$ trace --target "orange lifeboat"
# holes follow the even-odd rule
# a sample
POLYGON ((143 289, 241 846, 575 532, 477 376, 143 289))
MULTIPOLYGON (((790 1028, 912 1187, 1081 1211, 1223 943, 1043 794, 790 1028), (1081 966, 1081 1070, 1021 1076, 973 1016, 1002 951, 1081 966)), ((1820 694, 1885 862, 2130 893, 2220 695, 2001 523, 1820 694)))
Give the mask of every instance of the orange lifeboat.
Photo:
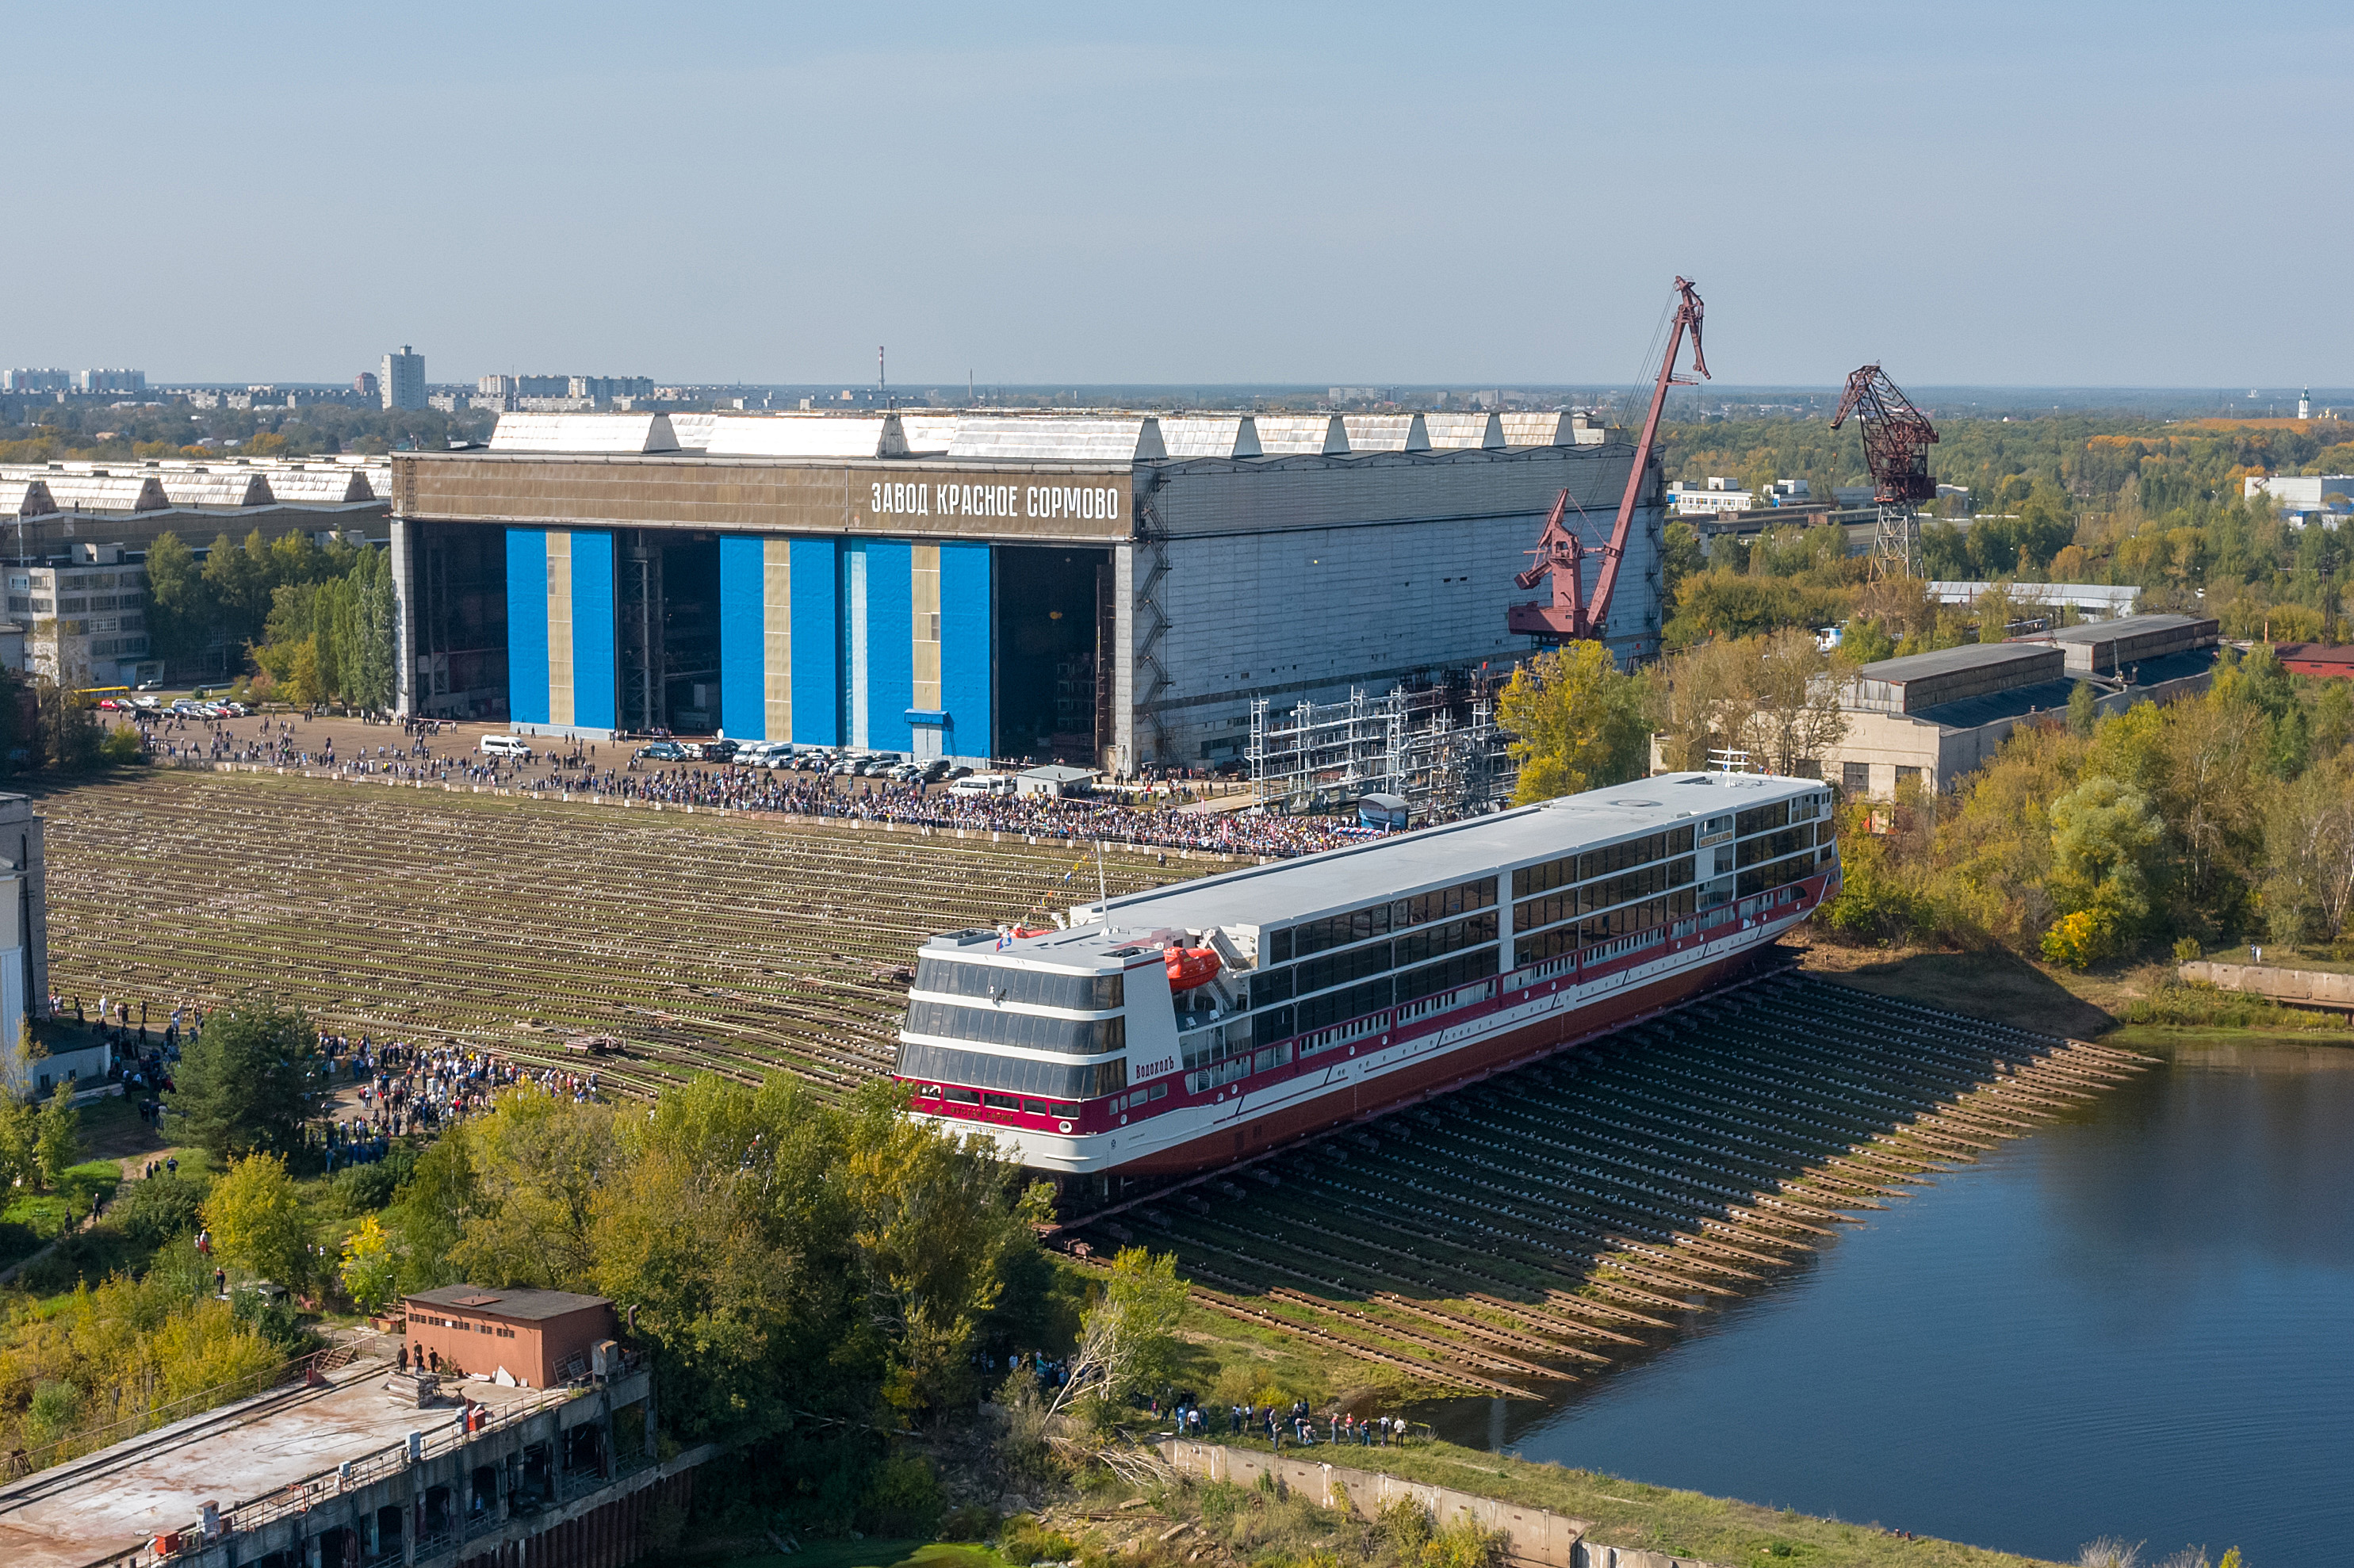
POLYGON ((1210 981, 1220 970, 1222 963, 1217 954, 1209 948, 1184 948, 1172 946, 1163 949, 1169 982, 1172 992, 1181 992, 1197 988, 1210 981))

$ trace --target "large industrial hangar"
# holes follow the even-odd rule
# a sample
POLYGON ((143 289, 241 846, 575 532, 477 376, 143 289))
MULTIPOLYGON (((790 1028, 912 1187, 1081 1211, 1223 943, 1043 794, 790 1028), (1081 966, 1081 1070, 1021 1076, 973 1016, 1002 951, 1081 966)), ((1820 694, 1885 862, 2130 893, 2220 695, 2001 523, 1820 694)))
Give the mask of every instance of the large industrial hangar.
MULTIPOLYGON (((660 728, 974 759, 1050 756, 1127 773, 1147 764, 1197 765, 1237 755, 1257 698, 1283 706, 1445 670, 1507 667, 1532 645, 1505 630, 1514 577, 1564 488, 1596 571, 1634 459, 1631 444, 1578 415, 1073 416, 910 412, 881 415, 505 415, 488 449, 396 455, 393 507, 405 712, 505 719, 523 730, 596 736, 660 728)), ((1660 620, 1657 473, 1648 476, 1605 637, 1623 661, 1656 653, 1660 620)))

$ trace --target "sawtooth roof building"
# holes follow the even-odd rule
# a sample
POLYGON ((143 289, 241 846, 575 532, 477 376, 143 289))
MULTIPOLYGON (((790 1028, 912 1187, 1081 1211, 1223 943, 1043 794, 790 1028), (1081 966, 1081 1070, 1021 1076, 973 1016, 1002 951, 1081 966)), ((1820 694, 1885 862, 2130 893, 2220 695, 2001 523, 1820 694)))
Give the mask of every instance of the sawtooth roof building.
MULTIPOLYGON (((1200 766, 1239 755, 1256 698, 1283 708, 1436 671, 1508 666, 1532 646, 1506 630, 1505 613, 1548 511, 1565 488, 1589 546, 1606 542, 1633 461, 1632 444, 1581 416, 914 413, 854 415, 504 414, 487 449, 393 457, 394 570, 401 593, 402 707, 419 713, 504 719, 527 731, 599 736, 658 729, 971 759, 1032 758, 1131 772, 1146 765, 1200 766)), ((1656 653, 1660 620, 1657 472, 1649 476, 1607 623, 1607 644, 1624 660, 1656 653)))

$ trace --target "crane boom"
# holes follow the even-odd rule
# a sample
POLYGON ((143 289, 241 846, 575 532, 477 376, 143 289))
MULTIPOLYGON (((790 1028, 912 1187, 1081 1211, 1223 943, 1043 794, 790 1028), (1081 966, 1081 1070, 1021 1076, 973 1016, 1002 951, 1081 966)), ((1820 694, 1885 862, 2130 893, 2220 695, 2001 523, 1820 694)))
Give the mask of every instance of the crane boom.
POLYGON ((1918 503, 1935 499, 1937 485, 1927 466, 1927 448, 1940 440, 1932 423, 1914 407, 1876 362, 1851 372, 1830 428, 1837 429, 1854 413, 1862 431, 1867 466, 1872 478, 1878 524, 1871 570, 1875 578, 1893 572, 1914 575, 1918 538, 1918 503))
POLYGON ((1602 561, 1590 599, 1581 598, 1583 561, 1589 549, 1564 521, 1572 495, 1565 488, 1555 501, 1534 550, 1532 566, 1516 577, 1518 587, 1532 589, 1544 577, 1551 576, 1551 601, 1509 606, 1507 625, 1512 633, 1532 635, 1544 645, 1599 638, 1606 628, 1615 588, 1654 446, 1669 386, 1698 384, 1673 374, 1684 334, 1691 332, 1693 370, 1699 377, 1710 377, 1702 348, 1703 303, 1691 281, 1679 276, 1674 282, 1680 300, 1627 484, 1608 543, 1593 551, 1602 561))

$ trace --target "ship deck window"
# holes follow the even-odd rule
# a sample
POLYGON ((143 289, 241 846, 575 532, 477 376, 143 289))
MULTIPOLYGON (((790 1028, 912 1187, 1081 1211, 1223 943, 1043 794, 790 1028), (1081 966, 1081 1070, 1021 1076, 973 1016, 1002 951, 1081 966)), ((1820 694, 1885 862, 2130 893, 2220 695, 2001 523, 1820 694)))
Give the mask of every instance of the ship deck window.
POLYGON ((1047 1102, 1038 1099, 1024 1099, 1020 1102, 1020 1109, 1025 1114, 1043 1117, 1049 1114, 1047 1102))
POLYGON ((1123 975, 1086 975, 1013 969, 919 956, 912 989, 916 991, 972 997, 999 1001, 1097 1012, 1117 1009, 1123 1005, 1123 975))
POLYGON ((1087 1100, 1117 1093, 1126 1087, 1126 1061, 1119 1058, 1098 1064, 1067 1064, 967 1051, 905 1041, 899 1045, 897 1076, 972 1086, 968 1088, 948 1087, 946 1097, 961 1104, 979 1104, 977 1090, 986 1089, 1066 1101, 1087 1100))
POLYGON ((1019 1111, 1022 1107, 1022 1102, 1017 1097, 1002 1094, 990 1093, 982 1095, 982 1102, 985 1108, 1010 1111, 1019 1111))
POLYGON ((1072 1055, 1091 1055, 1121 1049, 1125 1044, 1125 1017, 1083 1021, 919 1000, 910 1002, 904 1025, 907 1032, 972 1043, 1052 1051, 1072 1055))

